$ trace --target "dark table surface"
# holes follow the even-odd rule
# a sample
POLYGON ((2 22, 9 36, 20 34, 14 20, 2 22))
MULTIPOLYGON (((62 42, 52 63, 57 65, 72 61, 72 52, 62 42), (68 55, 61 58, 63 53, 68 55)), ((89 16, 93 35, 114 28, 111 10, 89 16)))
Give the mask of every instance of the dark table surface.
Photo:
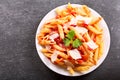
POLYGON ((0 0, 0 80, 120 80, 120 29, 120 0, 0 0), (50 70, 43 64, 38 55, 35 46, 35 35, 38 25, 41 20, 49 11, 58 6, 65 4, 69 3, 68 2, 80 4, 85 4, 92 8, 102 15, 107 23, 110 31, 111 37, 111 45, 108 56, 107 57, 101 66, 91 73, 83 76, 75 77, 68 77, 57 74, 50 70))

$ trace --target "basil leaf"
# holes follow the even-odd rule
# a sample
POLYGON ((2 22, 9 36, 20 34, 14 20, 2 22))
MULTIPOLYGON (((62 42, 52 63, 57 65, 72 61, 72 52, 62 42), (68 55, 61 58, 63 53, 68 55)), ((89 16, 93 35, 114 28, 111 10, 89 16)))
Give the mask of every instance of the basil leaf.
POLYGON ((66 36, 67 38, 72 39, 74 38, 75 32, 72 30, 70 30, 66 36))
POLYGON ((72 44, 73 48, 78 48, 81 44, 82 46, 82 42, 78 39, 75 39, 72 44))
POLYGON ((71 42, 71 40, 67 38, 64 38, 63 41, 65 45, 65 46, 69 46, 71 42))

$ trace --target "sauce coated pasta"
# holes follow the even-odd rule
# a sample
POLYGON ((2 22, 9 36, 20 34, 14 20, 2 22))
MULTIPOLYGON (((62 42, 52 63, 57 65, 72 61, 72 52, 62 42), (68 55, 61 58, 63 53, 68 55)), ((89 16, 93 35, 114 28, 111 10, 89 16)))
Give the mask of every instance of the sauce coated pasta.
POLYGON ((96 65, 101 56, 103 52, 103 39, 102 41, 103 35, 103 30, 100 26, 100 22, 102 18, 98 16, 97 17, 92 14, 90 9, 85 5, 83 5, 80 7, 73 7, 69 2, 65 9, 56 9, 56 16, 53 18, 45 22, 40 32, 37 36, 38 42, 42 47, 41 52, 55 65, 57 65, 69 71, 69 73, 74 74, 75 71, 80 72, 81 72, 91 69, 89 68, 95 65, 96 65))

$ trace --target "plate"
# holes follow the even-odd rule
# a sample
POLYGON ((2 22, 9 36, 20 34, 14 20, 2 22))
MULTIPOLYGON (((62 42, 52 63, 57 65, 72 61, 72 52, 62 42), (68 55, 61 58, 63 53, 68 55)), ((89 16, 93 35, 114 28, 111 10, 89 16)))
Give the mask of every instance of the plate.
MULTIPOLYGON (((108 53, 110 45, 110 35, 108 27, 104 19, 103 18, 100 24, 103 29, 103 37, 104 45, 103 50, 104 48, 102 57, 98 60, 98 64, 94 66, 92 66, 89 70, 84 72, 84 73, 75 72, 75 74, 71 75, 68 71, 56 65, 55 65, 52 63, 51 62, 48 58, 43 55, 40 51, 42 48, 38 43, 37 36, 39 33, 41 29, 41 28, 46 21, 50 19, 55 17, 55 11, 56 7, 55 9, 51 10, 41 21, 36 32, 35 42, 37 51, 39 56, 42 61, 48 68, 57 73, 65 76, 79 76, 87 74, 93 71, 102 64, 106 57, 108 53)), ((99 13, 98 13, 94 10, 90 8, 89 9, 91 10, 92 14, 94 14, 96 16, 100 16, 99 13)), ((63 5, 56 8, 62 9, 66 7, 68 5, 63 5)), ((70 4, 73 6, 77 7, 81 7, 81 5, 77 4, 70 4)))

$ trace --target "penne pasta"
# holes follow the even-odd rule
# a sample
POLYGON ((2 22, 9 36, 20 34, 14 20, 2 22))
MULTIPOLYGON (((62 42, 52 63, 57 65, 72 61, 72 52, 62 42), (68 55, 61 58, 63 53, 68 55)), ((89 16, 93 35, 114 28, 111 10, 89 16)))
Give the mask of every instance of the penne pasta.
POLYGON ((98 60, 102 55, 103 51, 103 43, 102 41, 100 45, 99 43, 99 51, 97 52, 99 52, 98 56, 98 60))
POLYGON ((67 59, 69 56, 63 52, 60 52, 58 53, 60 57, 61 55, 62 58, 67 59))
POLYGON ((98 58, 98 53, 99 49, 98 47, 95 51, 93 58, 94 62, 94 64, 97 64, 98 58))
POLYGON ((63 39, 64 39, 64 34, 63 29, 61 25, 58 25, 58 31, 60 35, 60 38, 63 39))
POLYGON ((83 43, 84 50, 89 54, 92 54, 92 51, 90 51, 87 45, 85 44, 87 43, 83 43))
POLYGON ((59 59, 57 58, 55 62, 53 62, 61 67, 66 68, 67 68, 67 67, 64 62, 63 62, 59 59))
POLYGON ((93 32, 90 37, 93 41, 94 40, 96 36, 93 32))
POLYGON ((52 26, 53 25, 47 24, 42 27, 51 29, 52 27, 52 29, 57 28, 52 26))
POLYGON ((83 62, 79 65, 84 66, 93 66, 94 64, 88 61, 89 62, 83 62))
POLYGON ((73 76, 74 72, 74 71, 72 67, 68 66, 67 68, 70 74, 71 73, 73 76))
POLYGON ((97 37, 96 35, 96 44, 99 44, 97 45, 101 44, 102 40, 102 35, 98 35, 97 37))
POLYGON ((60 51, 65 51, 65 49, 57 45, 53 45, 54 48, 60 51))
POLYGON ((82 7, 73 7, 69 2, 68 5, 67 4, 66 8, 62 9, 57 8, 55 12, 57 14, 53 18, 47 21, 43 24, 40 32, 37 37, 38 41, 38 45, 39 43, 42 47, 42 49, 40 50, 52 63, 66 69, 71 75, 74 75, 75 72, 83 72, 89 70, 92 66, 97 65, 98 60, 100 59, 103 53, 103 31, 100 25, 101 17, 94 17, 94 16, 91 12, 91 10, 85 5, 80 6, 82 7))
POLYGON ((90 25, 86 27, 91 31, 96 34, 101 34, 103 33, 99 31, 92 26, 91 27, 90 25))
POLYGON ((100 17, 93 17, 92 21, 90 22, 91 26, 92 24, 96 24, 100 22, 102 18, 100 17))
POLYGON ((88 70, 90 67, 91 66, 77 66, 79 67, 75 67, 74 70, 79 72, 88 70))
POLYGON ((45 56, 50 59, 52 54, 50 53, 44 53, 45 56))
POLYGON ((50 33, 52 31, 48 28, 45 28, 41 30, 41 33, 50 33))
POLYGON ((91 39, 88 33, 85 33, 84 36, 84 38, 87 42, 91 40, 91 39))
POLYGON ((82 8, 83 10, 87 15, 89 17, 91 13, 89 9, 86 5, 83 5, 82 8))
POLYGON ((77 9, 77 14, 81 15, 82 16, 87 16, 87 14, 81 9, 83 8, 77 8, 76 11, 77 9))
POLYGON ((45 53, 50 51, 46 50, 48 49, 43 48, 42 50, 41 48, 41 52, 45 53))
POLYGON ((97 30, 101 32, 102 30, 100 26, 99 27, 99 23, 93 25, 97 30))

